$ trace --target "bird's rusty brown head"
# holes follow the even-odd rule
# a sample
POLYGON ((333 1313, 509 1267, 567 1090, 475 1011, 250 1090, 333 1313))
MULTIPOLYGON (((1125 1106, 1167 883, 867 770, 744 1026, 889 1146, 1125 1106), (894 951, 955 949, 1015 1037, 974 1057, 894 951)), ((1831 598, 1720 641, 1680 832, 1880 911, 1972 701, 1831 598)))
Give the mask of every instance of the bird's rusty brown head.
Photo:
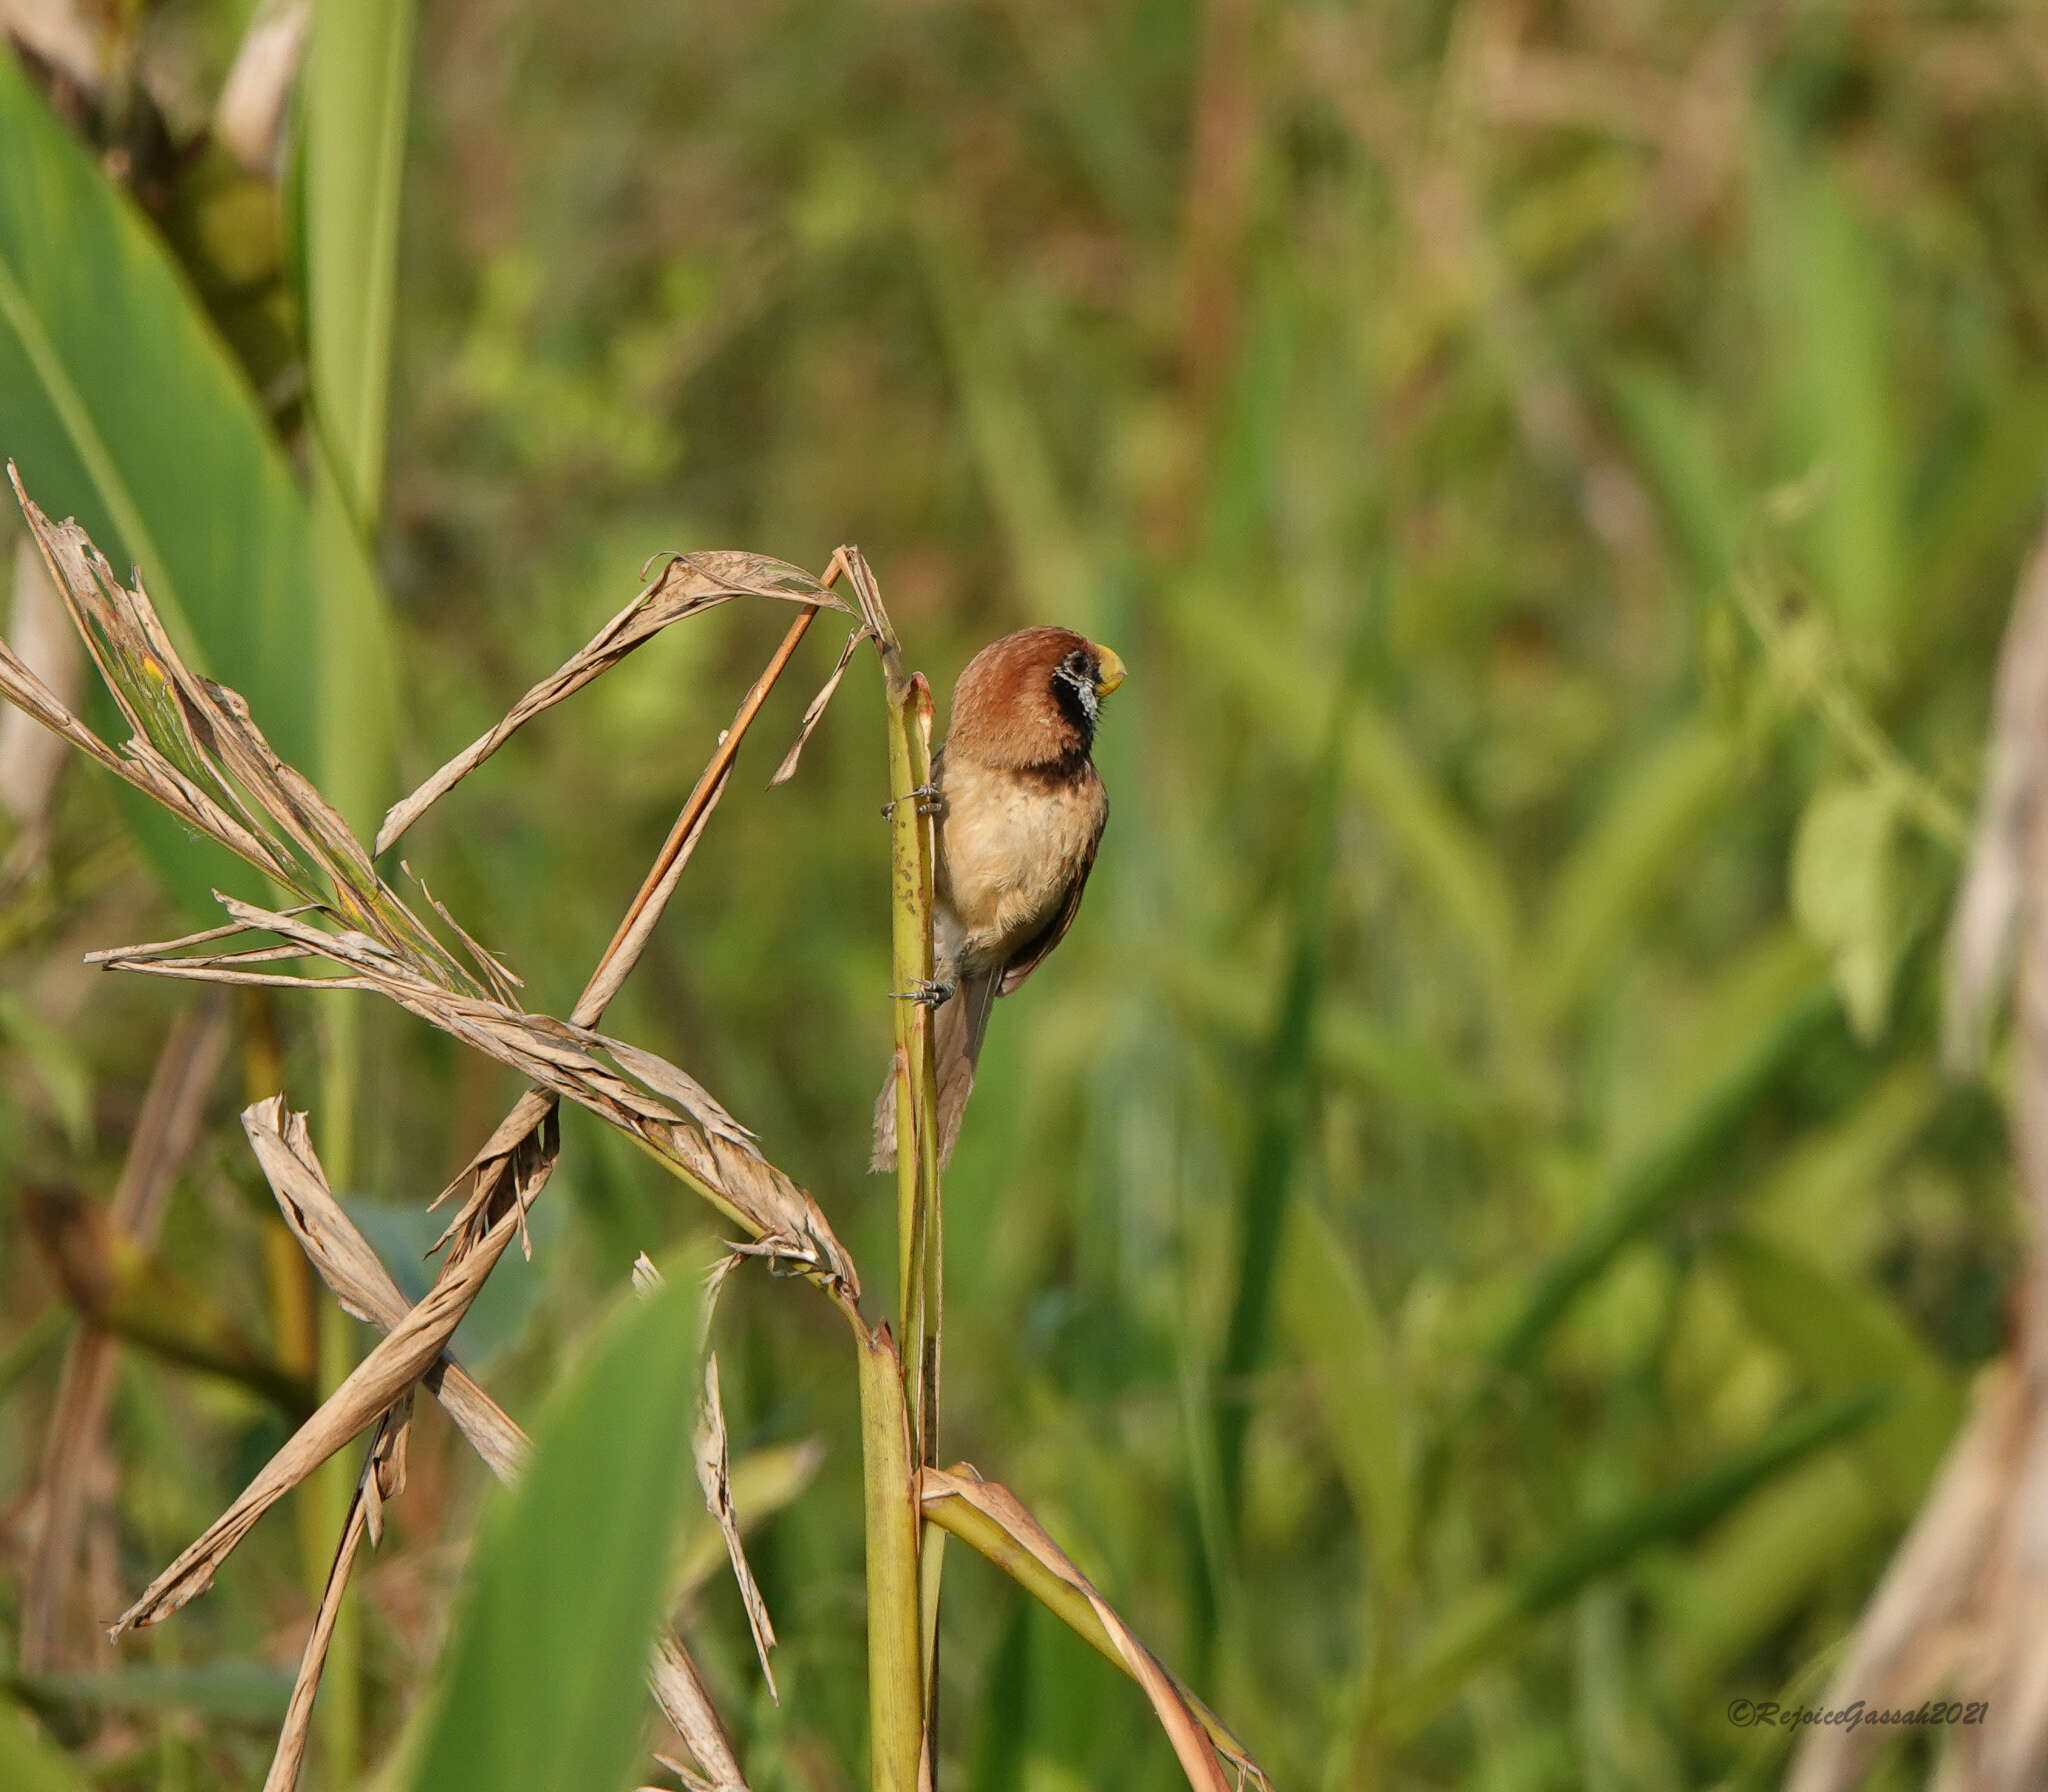
POLYGON ((987 764, 1020 768, 1085 761, 1092 746, 1101 700, 1125 680, 1121 657, 1072 630, 1042 625, 1017 631, 984 648, 963 671, 954 689, 947 740, 948 751, 969 755, 987 764))

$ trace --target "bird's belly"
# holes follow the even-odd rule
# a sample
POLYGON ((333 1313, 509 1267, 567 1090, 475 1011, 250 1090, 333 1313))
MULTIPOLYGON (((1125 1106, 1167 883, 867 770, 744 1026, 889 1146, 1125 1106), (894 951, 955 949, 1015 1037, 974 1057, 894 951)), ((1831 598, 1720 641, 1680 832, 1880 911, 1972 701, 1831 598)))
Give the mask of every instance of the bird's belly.
POLYGON ((1053 785, 1012 771, 950 763, 946 768, 940 834, 939 896, 960 966, 972 968, 999 964, 1043 928, 1060 906, 1100 827, 1100 783, 1069 779, 1053 785))

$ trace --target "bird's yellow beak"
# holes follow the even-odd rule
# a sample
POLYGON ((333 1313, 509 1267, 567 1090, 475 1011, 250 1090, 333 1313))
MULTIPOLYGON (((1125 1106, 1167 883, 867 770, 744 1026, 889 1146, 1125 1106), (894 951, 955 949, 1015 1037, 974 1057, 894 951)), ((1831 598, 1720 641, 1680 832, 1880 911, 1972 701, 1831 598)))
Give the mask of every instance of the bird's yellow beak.
POLYGON ((1097 695, 1106 695, 1117 689, 1125 680, 1127 673, 1123 662, 1113 649, 1102 647, 1098 649, 1100 665, 1100 675, 1095 684, 1097 695))

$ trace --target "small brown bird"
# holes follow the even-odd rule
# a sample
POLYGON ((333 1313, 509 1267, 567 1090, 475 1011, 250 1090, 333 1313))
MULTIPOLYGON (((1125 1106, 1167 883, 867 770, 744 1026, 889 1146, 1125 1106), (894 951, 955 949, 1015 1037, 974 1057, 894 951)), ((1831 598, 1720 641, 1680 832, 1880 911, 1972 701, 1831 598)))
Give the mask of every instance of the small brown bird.
MULTIPOLYGON (((935 1002, 934 1040, 941 1163, 952 1152, 995 997, 1014 991, 1060 941, 1076 915, 1108 814, 1107 794, 1090 756, 1101 699, 1123 682, 1126 670, 1117 654, 1068 629, 1041 626, 1020 630, 989 645, 968 664, 954 688, 948 734, 933 758, 936 824, 935 984, 924 996, 935 1002)), ((873 1169, 891 1169, 897 1160, 894 1064, 876 1105, 873 1169)))

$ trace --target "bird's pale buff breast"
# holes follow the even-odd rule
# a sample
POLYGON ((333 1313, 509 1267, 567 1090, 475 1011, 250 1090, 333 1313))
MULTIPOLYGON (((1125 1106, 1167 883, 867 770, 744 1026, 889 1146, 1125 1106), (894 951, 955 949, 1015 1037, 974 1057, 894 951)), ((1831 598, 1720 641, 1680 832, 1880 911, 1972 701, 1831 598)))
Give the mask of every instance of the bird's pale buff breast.
POLYGON ((961 968, 988 968, 1003 963, 1051 920, 1092 849, 1106 812, 1106 795, 1092 765, 1084 764, 1078 774, 1049 780, 949 756, 943 770, 939 898, 942 922, 961 968))

